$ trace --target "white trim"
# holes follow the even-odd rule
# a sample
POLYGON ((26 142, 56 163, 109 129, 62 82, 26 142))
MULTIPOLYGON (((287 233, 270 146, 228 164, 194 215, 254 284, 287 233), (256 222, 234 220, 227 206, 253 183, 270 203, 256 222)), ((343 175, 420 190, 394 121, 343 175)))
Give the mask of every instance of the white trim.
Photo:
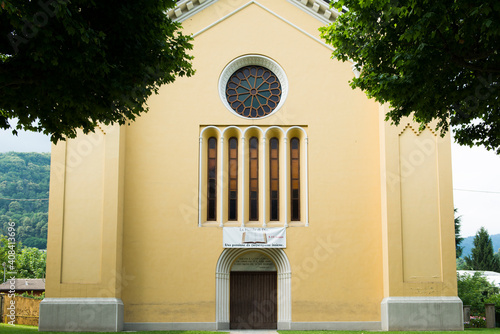
POLYGON ((243 136, 243 132, 240 127, 236 126, 229 126, 225 128, 222 132, 222 136, 224 136, 224 135, 227 130, 234 129, 238 130, 240 134, 240 136, 243 136))
POLYGON ((290 203, 290 201, 291 197, 288 191, 288 182, 289 178, 288 165, 287 152, 288 154, 288 139, 285 133, 285 137, 283 139, 284 145, 284 161, 283 159, 284 165, 284 194, 285 202, 285 227, 288 227, 288 203, 290 203))
POLYGON ((305 181, 304 179, 305 185, 305 192, 306 190, 305 199, 305 211, 306 209, 305 216, 305 226, 308 227, 309 225, 309 200, 308 202, 309 197, 309 193, 308 180, 309 176, 308 167, 308 138, 307 135, 304 139, 305 151, 304 161, 305 167, 305 181))
POLYGON ((288 138, 288 134, 292 129, 296 129, 301 130, 304 136, 304 145, 305 149, 304 156, 304 164, 300 164, 302 165, 300 166, 305 165, 304 183, 306 195, 305 193, 305 227, 309 226, 309 205, 308 201, 309 195, 308 197, 309 192, 308 185, 308 174, 309 176, 308 169, 308 137, 307 133, 304 128, 298 126, 294 126, 288 129, 287 130, 285 135, 287 139, 288 138))
MULTIPOLYGON (((246 139, 247 132, 251 129, 255 129, 260 131, 261 137, 259 141, 259 145, 265 142, 265 137, 264 132, 261 127, 257 126, 250 126, 243 131, 243 135, 246 139)), ((263 212, 264 216, 262 217, 259 213, 259 222, 263 222, 263 227, 266 227, 265 218, 265 191, 263 191, 264 199, 264 208, 263 212)), ((262 162, 265 167, 265 157, 260 156, 263 151, 258 147, 259 152, 259 162, 261 165, 259 169, 265 172, 265 171, 262 167, 262 162)), ((265 184, 263 184, 263 177, 259 177, 259 189, 265 189, 265 184)), ((245 207, 244 205, 245 197, 243 192, 242 201, 242 211, 244 212, 245 207)), ((244 155, 242 160, 244 165, 243 166, 245 169, 247 162, 244 155)), ((244 222, 246 217, 243 215, 242 226, 245 226, 244 222)), ((245 185, 246 181, 244 177, 242 183, 245 185)), ((259 208, 261 205, 259 202, 259 208)), ((259 175, 261 175, 260 173, 259 171, 259 175)), ((260 213, 260 207, 259 210, 260 213)))
POLYGON ((260 7, 277 18, 288 24, 305 35, 314 40, 323 46, 333 51, 333 47, 328 45, 318 38, 312 35, 306 31, 272 11, 267 8, 259 3, 255 1, 249 1, 249 2, 223 17, 197 32, 191 36, 195 37, 199 35, 225 20, 243 9, 252 4, 254 4, 260 7))
POLYGON ((248 252, 259 252, 264 254, 271 258, 277 268, 278 280, 278 294, 277 298, 278 306, 278 329, 290 329, 291 317, 291 268, 290 263, 285 253, 282 249, 250 249, 233 248, 229 249, 224 249, 221 254, 217 263, 216 270, 216 329, 225 329, 229 323, 229 288, 230 270, 233 263, 238 257, 248 252))
POLYGON ((267 153, 267 139, 266 135, 267 131, 263 134, 262 144, 262 148, 263 156, 261 166, 262 170, 261 185, 264 190, 262 193, 263 201, 263 214, 262 219, 263 223, 263 227, 267 227, 267 201, 266 197, 267 191, 265 191, 266 187, 266 162, 268 161, 266 157, 267 153))
MULTIPOLYGON (((287 0, 293 5, 325 24, 329 24, 335 21, 336 18, 341 14, 334 8, 330 8, 329 4, 322 0, 287 0)), ((175 7, 166 12, 167 16, 172 20, 178 22, 182 22, 218 1, 216 0, 185 0, 181 1, 178 1, 175 7)), ((256 2, 254 0, 250 3, 256 2)))
POLYGON ((179 1, 175 7, 167 11, 167 16, 172 20, 178 22, 182 22, 216 2, 218 0, 185 0, 183 1, 179 1))
MULTIPOLYGON (((243 132, 240 127, 236 126, 227 126, 222 132, 222 138, 223 140, 226 132, 227 131, 236 129, 239 133, 239 138, 237 139, 244 139, 243 136, 243 132)), ((221 220, 220 227, 224 227, 224 221, 222 215, 224 211, 223 209, 224 205, 224 203, 222 200, 223 197, 221 196, 221 200, 219 204, 220 208, 221 216, 221 220)), ((224 190, 223 187, 223 183, 221 178, 221 195, 222 195, 224 190)), ((241 189, 242 187, 244 190, 244 182, 245 181, 241 182, 241 178, 238 185, 242 185, 241 189)), ((245 163, 243 159, 238 161, 238 169, 240 165, 240 161, 241 162, 245 163)), ((224 159, 224 151, 222 151, 220 157, 221 155, 221 159, 224 159)), ((240 145, 241 140, 238 140, 238 145, 240 145)), ((223 173, 222 168, 221 170, 221 176, 223 173)), ((243 205, 243 201, 241 201, 242 203, 243 205)), ((241 220, 241 215, 240 218, 241 220)))
POLYGON ((381 320, 382 330, 387 331, 399 331, 403 330, 408 331, 412 330, 425 331, 433 330, 434 331, 453 330, 458 331, 463 330, 463 308, 462 301, 457 297, 448 297, 430 296, 428 297, 387 297, 382 300, 381 305, 381 320))
POLYGON ((251 1, 247 3, 219 19, 212 23, 207 26, 199 31, 193 34, 192 37, 194 38, 208 30, 220 23, 224 21, 233 15, 237 13, 248 6, 254 3, 256 1, 251 1))
POLYGON ((307 130, 299 126, 284 127, 278 126, 262 127, 253 125, 248 127, 240 126, 208 126, 201 131, 199 142, 199 154, 198 221, 198 226, 214 227, 235 226, 239 222, 239 226, 247 226, 248 218, 245 214, 248 204, 246 173, 245 169, 248 163, 247 156, 248 146, 246 142, 249 129, 258 130, 261 135, 259 151, 259 198, 259 206, 262 210, 258 222, 252 221, 250 226, 255 227, 255 223, 261 224, 262 227, 295 226, 309 226, 309 213, 308 160, 308 143, 307 130), (206 167, 202 165, 206 153, 203 144, 208 138, 204 130, 216 129, 219 135, 218 161, 217 165, 220 171, 218 174, 217 185, 219 189, 217 201, 218 219, 214 222, 203 222, 202 217, 203 206, 202 208, 203 191, 202 187, 204 178, 203 173, 206 167), (239 134, 239 155, 238 166, 239 174, 238 179, 240 192, 238 196, 239 206, 238 222, 232 221, 227 223, 224 218, 224 201, 226 189, 224 189, 225 143, 228 130, 236 130, 239 134), (290 197, 288 193, 289 165, 288 160, 289 134, 291 130, 298 130, 304 135, 300 136, 301 147, 304 147, 304 152, 301 156, 301 167, 304 171, 301 175, 301 196, 301 208, 304 208, 304 214, 301 213, 301 221, 292 223, 301 223, 290 225, 289 218, 290 197), (268 149, 269 131, 278 131, 280 144, 280 195, 280 221, 268 221, 267 213, 269 209, 267 198, 267 185, 269 180, 267 175, 268 149))
POLYGON ((204 169, 202 165, 203 161, 203 148, 204 132, 208 129, 215 129, 219 133, 219 137, 222 137, 222 133, 220 129, 218 127, 212 126, 208 126, 203 129, 200 134, 199 141, 199 151, 200 149, 199 156, 199 183, 198 204, 198 226, 201 227, 202 225, 202 219, 201 215, 202 209, 202 181, 203 179, 202 172, 204 169))
POLYGON ((306 5, 300 0, 288 0, 288 2, 319 20, 325 24, 330 24, 334 22, 337 17, 341 15, 335 8, 330 8, 329 4, 324 1, 320 0, 316 0, 306 1, 306 5))
MULTIPOLYGON (((284 191, 285 197, 283 201, 283 196, 280 196, 280 208, 282 204, 285 209, 285 213, 289 212, 288 211, 288 195, 286 191, 287 178, 287 174, 286 170, 287 162, 285 158, 284 162, 285 166, 284 180, 284 185, 285 189, 284 191), (284 206, 283 202, 284 200, 284 206)), ((264 131, 265 136, 266 148, 268 147, 268 141, 267 134, 270 130, 277 129, 281 132, 283 137, 280 141, 280 143, 285 140, 286 134, 285 130, 281 127, 277 126, 272 126, 268 128, 264 131)), ((264 186, 266 186, 268 181, 266 178, 266 171, 264 168, 264 186)), ((288 227, 287 215, 285 214, 285 217, 283 226, 288 227)), ((272 221, 267 222, 267 216, 264 216, 264 223, 265 221, 264 227, 266 227, 267 223, 272 224, 272 221)), ((264 153, 265 157, 269 156, 268 150, 265 150, 264 153)), ((286 149, 281 148, 280 152, 286 152, 286 149)), ((267 200, 264 203, 265 208, 267 208, 267 200)), ((281 145, 285 146, 284 141, 281 145)), ((283 184, 283 182, 280 182, 280 185, 283 184)), ((268 161, 266 157, 266 161, 268 161)), ((263 192, 266 193, 268 192, 263 192)), ((266 212, 267 214, 267 209, 266 212)))
POLYGON ((274 114, 283 106, 288 94, 288 79, 282 67, 275 61, 267 57, 256 54, 250 54, 241 56, 231 61, 223 70, 219 78, 218 87, 220 99, 226 108, 233 114, 248 121, 250 118, 237 114, 231 107, 228 102, 226 96, 226 86, 231 76, 238 70, 243 67, 251 65, 258 65, 266 68, 273 72, 279 80, 281 87, 281 94, 280 101, 274 110, 267 115, 257 118, 251 118, 251 120, 260 120, 268 117, 274 114))
POLYGON ((224 182, 224 173, 223 169, 224 163, 224 137, 223 134, 220 138, 219 160, 220 162, 220 177, 219 182, 217 182, 219 185, 220 191, 219 212, 219 217, 220 221, 219 226, 222 227, 224 226, 223 221, 224 221, 223 216, 223 210, 224 190, 224 186, 223 188, 224 182))
POLYGON ((202 204, 202 195, 201 197, 202 191, 202 169, 203 171, 202 165, 202 161, 203 153, 202 155, 203 149, 203 138, 201 135, 199 138, 199 190, 198 195, 199 193, 198 204, 198 227, 202 226, 201 220, 202 204))
POLYGON ((69 323, 72 331, 95 331, 103 332, 110 331, 122 331, 124 322, 124 305, 121 299, 117 298, 102 298, 90 297, 92 298, 76 297, 74 298, 68 297, 62 298, 46 298, 40 302, 40 310, 39 331, 67 331, 69 323), (86 314, 94 319, 91 323, 80 316, 86 314))
MULTIPOLYGON (((245 205, 245 183, 246 185, 245 178, 245 137, 243 137, 245 136, 241 137, 241 150, 240 161, 242 162, 241 167, 242 172, 241 173, 240 183, 241 187, 241 194, 240 199, 241 209, 240 216, 241 222, 241 226, 244 227, 245 225, 245 216, 244 218, 245 211, 244 213, 245 205)), ((238 163, 238 167, 240 168, 239 165, 238 163)))

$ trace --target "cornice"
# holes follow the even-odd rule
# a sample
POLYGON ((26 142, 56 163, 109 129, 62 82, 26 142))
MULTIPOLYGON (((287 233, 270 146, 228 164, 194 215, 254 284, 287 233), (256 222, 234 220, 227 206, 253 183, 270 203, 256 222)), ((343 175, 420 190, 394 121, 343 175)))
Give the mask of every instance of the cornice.
MULTIPOLYGON (((290 3, 326 24, 332 23, 341 14, 335 9, 330 7, 328 3, 322 0, 286 0, 290 3)), ((167 12, 167 16, 174 21, 181 22, 192 16, 202 10, 214 3, 218 0, 183 0, 178 2, 176 6, 168 11, 167 12)))

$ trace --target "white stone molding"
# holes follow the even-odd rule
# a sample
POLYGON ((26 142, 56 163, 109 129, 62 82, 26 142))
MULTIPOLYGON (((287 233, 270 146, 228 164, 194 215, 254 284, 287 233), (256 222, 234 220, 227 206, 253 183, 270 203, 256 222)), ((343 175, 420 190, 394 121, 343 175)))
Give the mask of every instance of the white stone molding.
POLYGON ((244 127, 232 126, 226 127, 208 126, 201 131, 199 141, 199 172, 198 203, 198 226, 215 226, 224 227, 226 223, 224 219, 224 201, 226 189, 223 188, 225 176, 224 170, 225 144, 228 139, 227 133, 230 129, 237 131, 239 143, 239 168, 241 172, 238 176, 239 188, 239 206, 240 212, 238 219, 241 226, 246 226, 247 220, 245 213, 248 204, 245 169, 247 165, 248 146, 246 142, 248 138, 248 132, 253 129, 260 131, 259 168, 259 196, 263 199, 258 208, 262 208, 262 214, 259 214, 259 222, 262 227, 275 226, 281 226, 288 227, 290 222, 288 213, 290 206, 290 198, 288 192, 289 165, 288 161, 289 137, 292 130, 301 132, 300 139, 302 149, 301 158, 301 165, 305 172, 301 176, 301 189, 304 189, 304 193, 301 197, 301 207, 305 210, 299 225, 292 226, 309 226, 308 177, 308 139, 306 130, 302 127, 295 126, 284 128, 280 126, 272 126, 265 128, 257 126, 244 127), (203 210, 202 205, 204 193, 202 188, 203 182, 203 171, 207 168, 203 164, 205 153, 204 145, 208 139, 207 129, 214 129, 218 135, 218 166, 219 170, 217 184, 219 188, 217 201, 218 219, 218 224, 211 223, 205 224, 201 214, 203 210), (267 181, 268 146, 269 134, 272 130, 279 132, 281 170, 283 176, 280 183, 280 190, 284 195, 280 196, 280 207, 284 208, 284 217, 277 222, 271 222, 267 220, 268 207, 266 190, 267 181))
MULTIPOLYGON (((241 227, 245 226, 245 189, 246 182, 245 181, 245 167, 244 163, 241 167, 240 187, 241 188, 240 197, 240 207, 241 205, 240 213, 241 227)), ((242 137, 240 143, 241 148, 240 153, 240 161, 244 162, 246 160, 245 157, 245 137, 242 137)))
POLYGON ((223 207, 224 191, 223 186, 224 182, 224 172, 223 168, 224 164, 224 154, 223 156, 224 150, 224 139, 223 134, 220 138, 219 152, 219 156, 220 176, 219 180, 217 183, 219 187, 220 191, 219 212, 219 219, 220 221, 219 226, 222 227, 224 226, 223 213, 223 207))
MULTIPOLYGON (((198 202, 198 227, 202 227, 202 219, 201 215, 202 207, 202 195, 201 197, 202 191, 202 168, 199 168, 199 187, 198 191, 199 195, 198 202)), ((199 167, 201 167, 202 163, 203 153, 202 155, 203 143, 203 138, 201 135, 199 138, 199 167)))
POLYGON ((181 1, 178 1, 176 6, 166 12, 166 15, 172 20, 177 22, 181 22, 185 20, 206 8, 216 2, 218 0, 185 0, 181 1))
MULTIPOLYGON (((223 179, 224 173, 223 168, 224 164, 223 163, 224 157, 223 142, 225 137, 224 136, 227 131, 232 129, 237 130, 239 134, 238 141, 238 145, 241 146, 242 139, 243 135, 241 128, 234 126, 229 126, 222 131, 221 143, 221 147, 222 151, 220 152, 221 168, 220 191, 221 189, 221 200, 219 204, 220 208, 220 227, 224 227, 223 211, 223 207, 224 207, 223 203, 224 195, 223 179)), ((244 197, 241 197, 241 205, 242 205, 240 214, 244 213, 244 201, 242 200, 244 197)), ((241 180, 241 175, 239 176, 240 180, 239 185, 243 190, 245 182, 241 180)), ((245 161, 244 156, 242 157, 240 153, 240 159, 238 164, 245 161)), ((245 221, 241 218, 244 216, 240 216, 241 221, 243 226, 245 221)), ((243 151, 244 154, 244 146, 241 150, 240 146, 240 152, 243 151)), ((240 193, 243 196, 244 192, 240 193)))
POLYGON ((284 184, 285 192, 284 190, 285 204, 285 227, 288 227, 288 207, 289 199, 290 195, 288 191, 288 175, 289 177, 288 168, 288 161, 287 157, 288 153, 288 139, 285 135, 284 141, 284 145, 283 149, 284 153, 284 164, 285 180, 284 184))
POLYGON ((217 330, 229 329, 229 311, 230 273, 232 265, 238 257, 248 252, 259 252, 264 254, 270 258, 274 263, 276 267, 278 276, 278 294, 277 298, 278 316, 278 329, 290 329, 291 325, 291 267, 288 259, 285 253, 282 249, 249 249, 233 248, 231 249, 224 249, 219 258, 216 268, 216 326, 217 330))
POLYGON ((115 332, 123 330, 124 320, 124 306, 121 299, 115 298, 45 298, 40 304, 40 312, 39 331, 74 331, 115 332))
POLYGON ((203 160, 203 143, 205 130, 206 131, 210 129, 217 131, 220 139, 222 136, 222 134, 221 130, 217 127, 213 126, 208 126, 203 129, 200 134, 199 141, 199 182, 198 215, 198 226, 201 227, 202 225, 202 216, 201 218, 202 206, 202 172, 204 169, 202 168, 203 160))
MULTIPOLYGON (((267 144, 269 139, 267 135, 271 130, 275 129, 279 130, 285 139, 286 134, 282 127, 276 126, 271 126, 265 130, 264 134, 265 138, 264 156, 268 156, 267 144)), ((284 194, 285 194, 284 203, 285 212, 288 212, 288 195, 285 187, 284 194)), ((268 222, 267 221, 267 210, 264 211, 264 223, 263 227, 266 227, 268 222)), ((285 163, 285 186, 286 184, 287 177, 286 168, 287 166, 286 159, 284 159, 285 163)), ((266 164, 264 164, 263 174, 265 179, 266 173, 266 164)), ((285 216, 285 222, 284 226, 287 227, 288 225, 286 215, 285 216)), ((280 207, 282 206, 283 198, 280 198, 280 207)), ((283 152, 286 152, 285 144, 283 144, 283 152)), ((266 210, 267 208, 267 200, 264 206, 266 210)), ((267 180, 266 178, 263 183, 266 184, 267 180)), ((280 139, 280 144, 282 141, 280 139)), ((265 201, 265 196, 264 199, 265 201)))
POLYGON ((355 77, 355 78, 359 78, 361 73, 360 70, 358 70, 356 66, 358 65, 355 63, 354 62, 351 66, 352 72, 354 73, 355 77))
POLYGON ((334 8, 330 8, 330 4, 322 0, 289 0, 287 1, 293 4, 300 9, 321 21, 326 24, 330 24, 334 22, 339 15, 342 15, 334 8))
POLYGON ((441 331, 446 330, 463 331, 463 308, 462 301, 457 297, 385 297, 381 303, 381 326, 383 331, 441 331))
POLYGON ((308 207, 309 209, 308 201, 309 195, 308 197, 309 192, 308 185, 308 175, 309 177, 308 170, 308 138, 307 133, 304 128, 298 126, 294 126, 288 129, 287 129, 285 137, 288 138, 289 136, 289 132, 292 130, 296 129, 302 132, 303 136, 304 146, 304 158, 305 164, 304 183, 306 195, 305 198, 305 226, 309 226, 309 212, 308 207))
MULTIPOLYGON (((255 126, 250 126, 243 131, 244 138, 246 138, 248 131, 254 129, 260 132, 261 136, 259 141, 259 145, 265 144, 265 139, 264 132, 261 127, 255 126)), ((263 215, 258 219, 263 222, 263 227, 266 227, 265 213, 265 191, 262 192, 263 198, 263 215)), ((265 174, 265 169, 266 161, 265 157, 261 157, 259 154, 259 161, 260 165, 259 168, 265 174)), ((265 189, 265 177, 259 177, 259 189, 265 189)), ((242 192, 242 202, 241 200, 242 212, 246 211, 245 210, 245 203, 244 198, 245 200, 244 192, 242 192)), ((243 163, 246 163, 246 153, 247 152, 243 151, 242 158, 243 163)), ((243 218, 241 226, 244 227, 245 225, 245 218, 243 214, 243 218)), ((242 177, 243 187, 246 183, 245 177, 242 177)), ((259 152, 265 152, 265 149, 260 150, 259 148, 259 152)), ((243 165, 243 170, 245 170, 245 165, 243 165)), ((242 148, 245 150, 245 147, 242 148)))
MULTIPOLYGON (((266 197, 267 193, 265 190, 262 194, 263 202, 263 214, 262 220, 263 218, 263 227, 267 227, 267 204, 266 197)), ((261 189, 265 189, 266 185, 266 180, 265 176, 266 171, 267 161, 266 157, 264 156, 261 163, 261 168, 263 177, 262 178, 261 177, 262 181, 261 183, 263 188, 261 189)), ((267 152, 267 140, 265 134, 264 133, 262 143, 262 147, 261 149, 263 153, 267 152)))
MULTIPOLYGON (((328 3, 322 0, 287 0, 300 9, 319 20, 323 23, 328 24, 334 22, 340 14, 336 9, 330 7, 328 3)), ((172 21, 182 22, 218 1, 216 0, 184 0, 182 1, 178 1, 175 7, 167 11, 166 14, 172 21)), ((252 3, 256 3, 256 1, 250 1, 245 6, 252 3)))
POLYGON ((220 98, 225 107, 233 114, 241 118, 249 120, 249 118, 238 114, 232 109, 227 100, 226 93, 226 86, 233 73, 243 67, 253 65, 261 66, 266 68, 273 72, 279 80, 281 87, 281 96, 280 101, 274 110, 267 115, 257 118, 252 118, 252 120, 258 120, 266 118, 276 113, 284 104, 288 94, 288 79, 284 71, 278 63, 267 57, 260 55, 254 54, 252 55, 247 55, 241 56, 231 61, 223 70, 219 78, 218 89, 220 98))
POLYGON ((249 1, 249 2, 238 8, 232 12, 223 17, 202 29, 196 33, 191 36, 196 37, 201 34, 235 14, 247 7, 253 4, 258 6, 272 15, 281 20, 292 27, 320 44, 325 47, 333 51, 333 47, 323 42, 322 40, 289 21, 266 7, 255 1, 249 1))

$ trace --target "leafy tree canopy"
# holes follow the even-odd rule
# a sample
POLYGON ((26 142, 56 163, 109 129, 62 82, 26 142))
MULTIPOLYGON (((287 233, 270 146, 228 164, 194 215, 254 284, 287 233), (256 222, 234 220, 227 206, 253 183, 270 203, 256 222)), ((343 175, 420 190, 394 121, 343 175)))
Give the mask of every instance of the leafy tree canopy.
POLYGON ((495 298, 500 290, 492 284, 478 271, 473 274, 466 273, 462 274, 457 273, 457 284, 458 296, 462 301, 464 305, 470 305, 474 314, 484 314, 484 306, 485 300, 490 300, 490 298, 495 298))
MULTIPOLYGON (((10 274, 5 278, 9 279, 13 275, 9 272, 15 272, 14 277, 19 278, 45 278, 46 270, 46 252, 36 248, 24 247, 20 242, 9 241, 8 237, 15 240, 15 237, 5 236, 0 234, 0 265, 5 262, 6 266, 6 271, 10 274)), ((3 274, 3 266, 0 268, 3 274)), ((0 280, 3 282, 3 275, 0 280)))
POLYGON ((334 47, 333 56, 343 61, 352 60, 361 74, 350 82, 352 87, 361 89, 381 103, 389 102, 391 109, 385 117, 398 125, 403 116, 411 116, 423 126, 437 119, 437 128, 444 134, 450 125, 454 128, 456 141, 462 145, 482 145, 500 155, 500 55, 497 48, 500 43, 500 2, 496 0, 473 1, 463 0, 419 1, 377 0, 339 0, 332 5, 338 9, 349 8, 333 24, 321 29, 322 38, 334 47))
POLYGON ((484 227, 481 227, 479 231, 477 232, 473 242, 474 246, 471 251, 471 255, 464 258, 467 266, 469 269, 476 270, 493 271, 500 272, 500 264, 497 259, 494 255, 492 242, 490 237, 488 233, 484 227))
POLYGON ((456 257, 457 259, 461 257, 463 250, 463 246, 460 246, 460 245, 464 239, 464 238, 460 236, 461 222, 461 216, 456 216, 457 212, 457 211, 456 207, 454 210, 455 216, 454 221, 455 229, 455 233, 456 253, 456 257))
POLYGON ((17 264, 19 268, 18 271, 17 276, 23 278, 45 278, 46 272, 46 252, 32 247, 25 247, 17 254, 16 258, 17 264))
POLYGON ((0 0, 0 97, 0 128, 9 129, 8 118, 19 118, 16 128, 52 134, 52 142, 76 135, 76 129, 81 128, 86 133, 93 131, 97 124, 126 123, 147 110, 146 100, 153 92, 157 93, 160 85, 173 82, 177 76, 192 75, 191 57, 185 52, 192 48, 191 38, 180 33, 180 24, 172 21, 165 14, 165 10, 175 5, 175 0, 142 1, 115 0, 105 1, 81 0, 41 0, 37 1, 15 0, 0 0))

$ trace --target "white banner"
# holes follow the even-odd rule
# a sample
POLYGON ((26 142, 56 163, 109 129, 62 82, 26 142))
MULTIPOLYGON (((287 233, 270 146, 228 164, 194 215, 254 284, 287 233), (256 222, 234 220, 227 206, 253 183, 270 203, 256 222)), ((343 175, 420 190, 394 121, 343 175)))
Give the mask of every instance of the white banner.
POLYGON ((223 227, 223 248, 286 248, 286 227, 278 228, 257 228, 235 227, 223 227))

